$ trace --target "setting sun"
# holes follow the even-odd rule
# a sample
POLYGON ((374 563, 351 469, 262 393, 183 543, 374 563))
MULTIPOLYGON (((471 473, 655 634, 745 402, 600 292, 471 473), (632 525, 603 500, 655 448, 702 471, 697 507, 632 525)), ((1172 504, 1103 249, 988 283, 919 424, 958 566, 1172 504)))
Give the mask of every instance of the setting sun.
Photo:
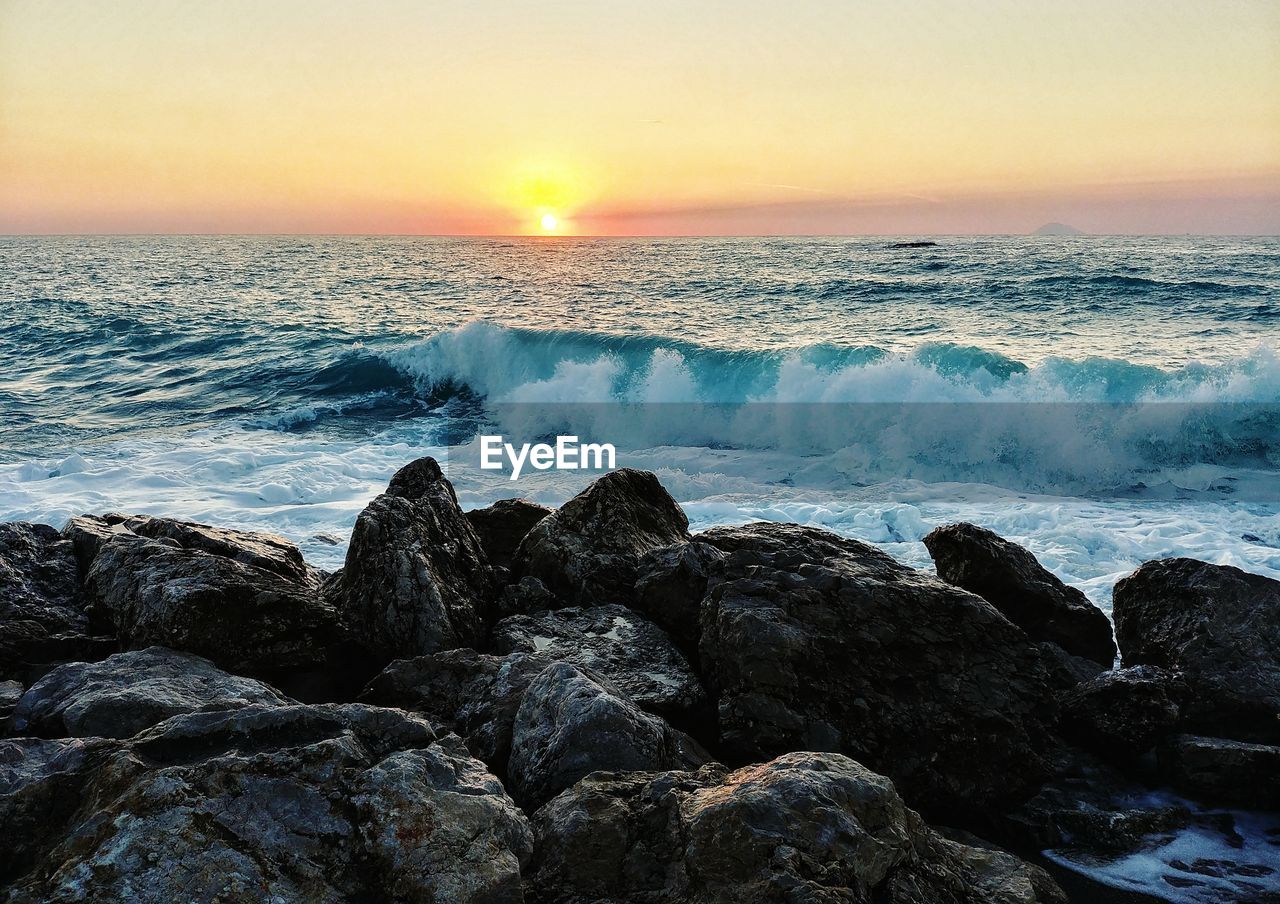
POLYGON ((554 214, 546 213, 540 218, 540 224, 543 231, 548 232, 554 232, 558 226, 558 219, 554 214))

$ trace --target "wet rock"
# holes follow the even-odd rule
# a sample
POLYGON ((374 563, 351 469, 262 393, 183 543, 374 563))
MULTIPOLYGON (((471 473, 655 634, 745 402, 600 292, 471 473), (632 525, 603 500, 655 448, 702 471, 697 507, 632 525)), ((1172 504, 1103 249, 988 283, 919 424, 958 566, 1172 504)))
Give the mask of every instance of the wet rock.
POLYGON ((517 549, 524 538, 535 525, 554 510, 548 507, 519 498, 500 500, 487 507, 466 512, 466 517, 476 532, 491 564, 498 567, 508 568, 517 549))
POLYGON ((23 693, 23 685, 16 681, 0 681, 0 724, 7 722, 23 693))
POLYGON ((513 575, 536 577, 567 604, 587 606, 611 602, 627 602, 633 595, 638 559, 648 551, 688 539, 688 522, 684 513, 651 472, 620 469, 604 475, 535 526, 528 532, 513 560, 513 575))
POLYGON ((540 672, 527 687, 515 719, 508 772, 514 797, 531 811, 590 773, 597 771, 650 771, 693 768, 711 759, 697 744, 659 718, 644 712, 604 677, 558 661, 540 672))
POLYGON ((1158 749, 1161 774, 1169 784, 1188 796, 1213 806, 1232 806, 1269 810, 1280 809, 1280 746, 1257 744, 1218 738, 1181 734, 1171 738, 1158 749))
POLYGON ((85 658, 99 658, 117 649, 114 638, 106 637, 92 623, 81 587, 73 545, 48 525, 20 523, 0 523, 0 679, 28 679, 43 670, 44 665, 81 655, 85 658))
POLYGON ((796 901, 855 902, 880 901, 904 904, 1065 902, 1065 898, 1048 877, 1032 866, 940 838, 906 807, 889 780, 838 754, 792 753, 770 762, 728 773, 720 766, 706 766, 694 772, 599 774, 587 778, 546 805, 535 817, 536 850, 530 880, 538 900, 583 904, 596 901, 759 904, 796 901))
POLYGON ((571 608, 507 618, 495 626, 491 644, 498 653, 537 653, 593 670, 609 679, 642 708, 683 726, 708 721, 706 694, 688 662, 660 628, 623 606, 611 605, 587 609, 571 608))
POLYGON ((844 753, 891 777, 909 802, 942 816, 968 818, 1026 794, 1045 775, 1044 750, 1053 743, 1048 730, 1056 715, 1051 683, 1037 646, 982 598, 904 566, 873 547, 819 530, 782 523, 710 530, 701 537, 729 554, 710 582, 702 605, 700 651, 702 677, 719 702, 720 751, 737 762, 759 761, 789 750, 826 750, 844 753))
POLYGON ((1118 640, 1125 665, 1154 665, 1179 671, 1187 689, 1181 717, 1188 730, 1209 735, 1280 744, 1280 582, 1228 566, 1217 566, 1185 558, 1149 562, 1116 584, 1113 600, 1118 640))
POLYGON ((493 902, 521 900, 520 865, 532 851, 528 824, 493 777, 453 738, 437 739, 428 724, 398 711, 348 705, 264 707, 176 716, 128 741, 111 741, 83 787, 84 806, 59 818, 62 840, 40 848, 28 846, 11 900, 24 902, 68 899, 166 901, 187 900, 341 901, 364 900, 493 902))
POLYGON ((88 737, 127 738, 178 713, 220 710, 257 704, 286 705, 294 702, 260 681, 227 674, 202 657, 158 647, 116 654, 96 663, 70 663, 54 668, 24 693, 13 714, 12 725, 16 731, 43 737, 88 737))
POLYGON ((554 660, 542 655, 521 653, 498 656, 482 654, 470 649, 458 649, 391 663, 367 685, 360 698, 363 702, 418 712, 460 734, 473 754, 500 776, 506 776, 516 714, 529 683, 554 660))
POLYGON ((934 560, 939 578, 983 597, 1036 640, 1056 643, 1070 654, 1087 658, 1110 668, 1116 658, 1116 648, 1108 618, 1082 592, 1066 585, 1041 565, 1030 551, 988 530, 969 523, 958 523, 936 528, 922 540, 934 560))
POLYGON ((525 577, 516 583, 505 586, 499 594, 496 616, 500 619, 515 615, 522 615, 560 607, 565 604, 552 594, 538 578, 525 577))
POLYGON ((664 629, 687 655, 696 656, 702 600, 711 574, 724 560, 725 554, 714 546, 695 537, 691 542, 683 542, 653 550, 642 556, 638 564, 634 598, 631 606, 664 629))
POLYGON ((479 645, 490 617, 496 590, 493 574, 477 535, 459 507, 452 488, 433 458, 422 458, 406 466, 393 477, 387 491, 373 500, 361 513, 354 528, 343 569, 326 584, 325 597, 339 609, 355 636, 376 658, 387 659, 427 654, 447 649, 479 645))
POLYGON ((1176 727, 1179 715, 1177 676, 1166 670, 1152 666, 1137 666, 1104 673, 1075 687, 1062 697, 1062 732, 1067 739, 1107 758, 1131 759, 1142 755, 1176 727))

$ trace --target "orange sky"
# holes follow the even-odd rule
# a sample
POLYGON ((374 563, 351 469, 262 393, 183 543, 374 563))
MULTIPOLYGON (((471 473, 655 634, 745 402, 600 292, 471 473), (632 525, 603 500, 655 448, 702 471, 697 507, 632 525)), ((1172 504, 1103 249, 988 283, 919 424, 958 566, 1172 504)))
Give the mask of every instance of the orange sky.
POLYGON ((1021 0, 862 2, 614 2, 603 0, 484 3, 199 0, 0 0, 0 232, 292 232, 698 234, 1025 232, 1054 219, 1094 232, 1280 232, 1280 4, 1271 1, 1021 0))

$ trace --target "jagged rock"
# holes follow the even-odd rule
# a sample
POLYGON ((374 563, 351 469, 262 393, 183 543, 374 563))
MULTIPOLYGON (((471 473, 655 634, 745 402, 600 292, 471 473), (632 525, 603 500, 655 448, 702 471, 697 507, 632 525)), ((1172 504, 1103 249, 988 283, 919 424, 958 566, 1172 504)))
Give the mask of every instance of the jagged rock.
POLYGON ((16 681, 0 681, 0 723, 6 722, 17 705, 24 691, 22 684, 16 681))
POLYGON ((542 580, 549 590, 570 605, 588 606, 611 602, 628 602, 634 593, 637 561, 647 551, 688 539, 688 522, 684 513, 651 472, 620 468, 603 476, 538 523, 527 534, 514 557, 512 569, 516 577, 532 576, 542 580))
POLYGON ((679 543, 653 550, 642 556, 637 567, 637 577, 632 607, 663 628, 687 655, 696 656, 701 605, 710 575, 724 560, 725 554, 715 547, 696 538, 691 541, 679 543))
POLYGON ((161 645, 206 657, 227 670, 259 674, 324 663, 343 636, 335 611, 320 600, 315 580, 296 581, 277 572, 211 552, 199 545, 188 549, 167 535, 156 540, 131 533, 119 533, 102 543, 87 574, 86 585, 109 612, 121 641, 132 647, 161 645))
POLYGON ((363 702, 401 708, 421 713, 462 735, 473 755, 482 760, 498 775, 506 776, 516 714, 529 683, 554 660, 538 654, 513 653, 505 656, 485 655, 470 649, 458 649, 391 663, 367 685, 360 698, 363 702))
POLYGON ((1108 618, 1080 591, 1066 585, 1041 565, 1030 551, 988 530, 969 523, 958 523, 937 528, 924 537, 923 541, 935 563, 938 575, 943 580, 982 596, 1035 640, 1055 642, 1070 654, 1087 658, 1110 668, 1116 658, 1116 648, 1108 618))
POLYGON ((565 605, 548 590, 541 580, 531 577, 525 577, 515 583, 506 585, 499 594, 496 616, 500 619, 515 615, 522 615, 560 607, 565 605))
POLYGON ((1166 670, 1152 666, 1138 666, 1104 673, 1075 687, 1062 697, 1062 731, 1066 738, 1103 756, 1127 759, 1137 757, 1149 750, 1176 726, 1179 714, 1177 677, 1166 670))
POLYGON ((465 513, 467 519, 475 530, 492 565, 506 568, 510 566, 512 559, 522 540, 535 525, 552 512, 551 508, 526 500, 517 498, 500 500, 485 508, 472 510, 465 513))
POLYGON ((593 670, 609 679, 640 707, 683 726, 707 721, 707 696, 688 662, 661 629, 623 606, 609 605, 587 609, 571 608, 545 612, 531 616, 514 616, 496 624, 492 637, 493 648, 500 653, 538 653, 593 670))
POLYGON ((53 528, 45 525, 16 522, 0 524, 0 679, 28 679, 41 671, 44 665, 72 658, 100 658, 118 649, 113 637, 104 637, 92 624, 81 588, 73 546, 53 528))
POLYGON ((720 766, 705 766, 696 772, 593 774, 549 803, 535 815, 536 848, 530 883, 540 901, 579 904, 604 901, 627 904, 661 901, 676 904, 780 904, 795 901, 912 904, 1065 902, 1065 897, 1046 874, 1007 855, 1003 858, 937 837, 903 802, 889 780, 838 754, 803 752, 728 773, 720 766))
POLYGON ((592 772, 604 770, 623 771, 647 771, 694 768, 711 758, 694 742, 658 717, 645 713, 604 677, 558 661, 540 672, 527 687, 515 719, 508 772, 513 795, 530 811, 592 772))
POLYGON ((1280 743, 1280 582, 1228 566, 1216 566, 1184 557, 1147 563, 1115 585, 1113 605, 1119 643, 1125 666, 1147 664, 1180 671, 1187 691, 1182 710, 1183 725, 1194 732, 1266 743, 1280 743))
POLYGON ((152 646, 144 650, 115 654, 98 663, 69 663, 53 669, 24 693, 11 718, 14 730, 37 736, 127 738, 178 713, 228 709, 256 704, 285 705, 293 702, 272 688, 256 680, 230 675, 199 656, 152 646))
POLYGON ((1049 677, 1037 646, 982 598, 902 565, 874 547, 819 530, 780 523, 710 530, 700 537, 729 554, 710 581, 702 606, 700 656, 702 678, 719 702, 720 749, 735 762, 758 761, 793 749, 843 752, 890 776, 913 805, 965 819, 1027 793, 1046 773, 1042 754, 1052 742, 1047 729, 1057 715, 1049 677))
POLYGON ((404 467, 393 477, 387 491, 373 500, 358 516, 343 568, 326 585, 326 598, 338 608, 360 642, 381 660, 427 654, 447 649, 479 645, 490 616, 496 589, 494 576, 479 539, 458 505, 453 489, 433 458, 422 458, 404 467))
POLYGON ((1158 751, 1161 774, 1169 784, 1191 797, 1213 806, 1235 806, 1269 810, 1280 809, 1280 746, 1257 744, 1226 739, 1180 734, 1169 739, 1158 751))
POLYGON ((10 874, 21 876, 10 896, 16 902, 75 900, 256 900, 290 902, 369 900, 486 902, 521 900, 520 865, 531 853, 530 827, 494 778, 453 738, 437 739, 428 724, 398 711, 350 705, 263 707, 176 716, 127 741, 98 741, 94 768, 80 767, 82 807, 56 814, 58 842, 26 843, 10 874))
POLYGON ((1047 641, 1043 641, 1036 644, 1041 653, 1044 664, 1048 670, 1051 684, 1060 691, 1070 690, 1102 674, 1106 669, 1096 661, 1069 654, 1058 645, 1047 641))

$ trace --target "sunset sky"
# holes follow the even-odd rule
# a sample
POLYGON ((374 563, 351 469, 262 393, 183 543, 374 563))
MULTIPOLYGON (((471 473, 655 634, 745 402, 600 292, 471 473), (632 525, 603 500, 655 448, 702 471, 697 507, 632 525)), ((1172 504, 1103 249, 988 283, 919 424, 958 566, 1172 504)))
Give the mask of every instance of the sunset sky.
POLYGON ((483 2, 272 0, 0 0, 0 232, 218 232, 715 234, 1027 232, 1052 219, 1092 232, 1280 233, 1280 4, 1272 0, 976 0, 972 2, 808 0, 773 2, 702 0, 483 2))

